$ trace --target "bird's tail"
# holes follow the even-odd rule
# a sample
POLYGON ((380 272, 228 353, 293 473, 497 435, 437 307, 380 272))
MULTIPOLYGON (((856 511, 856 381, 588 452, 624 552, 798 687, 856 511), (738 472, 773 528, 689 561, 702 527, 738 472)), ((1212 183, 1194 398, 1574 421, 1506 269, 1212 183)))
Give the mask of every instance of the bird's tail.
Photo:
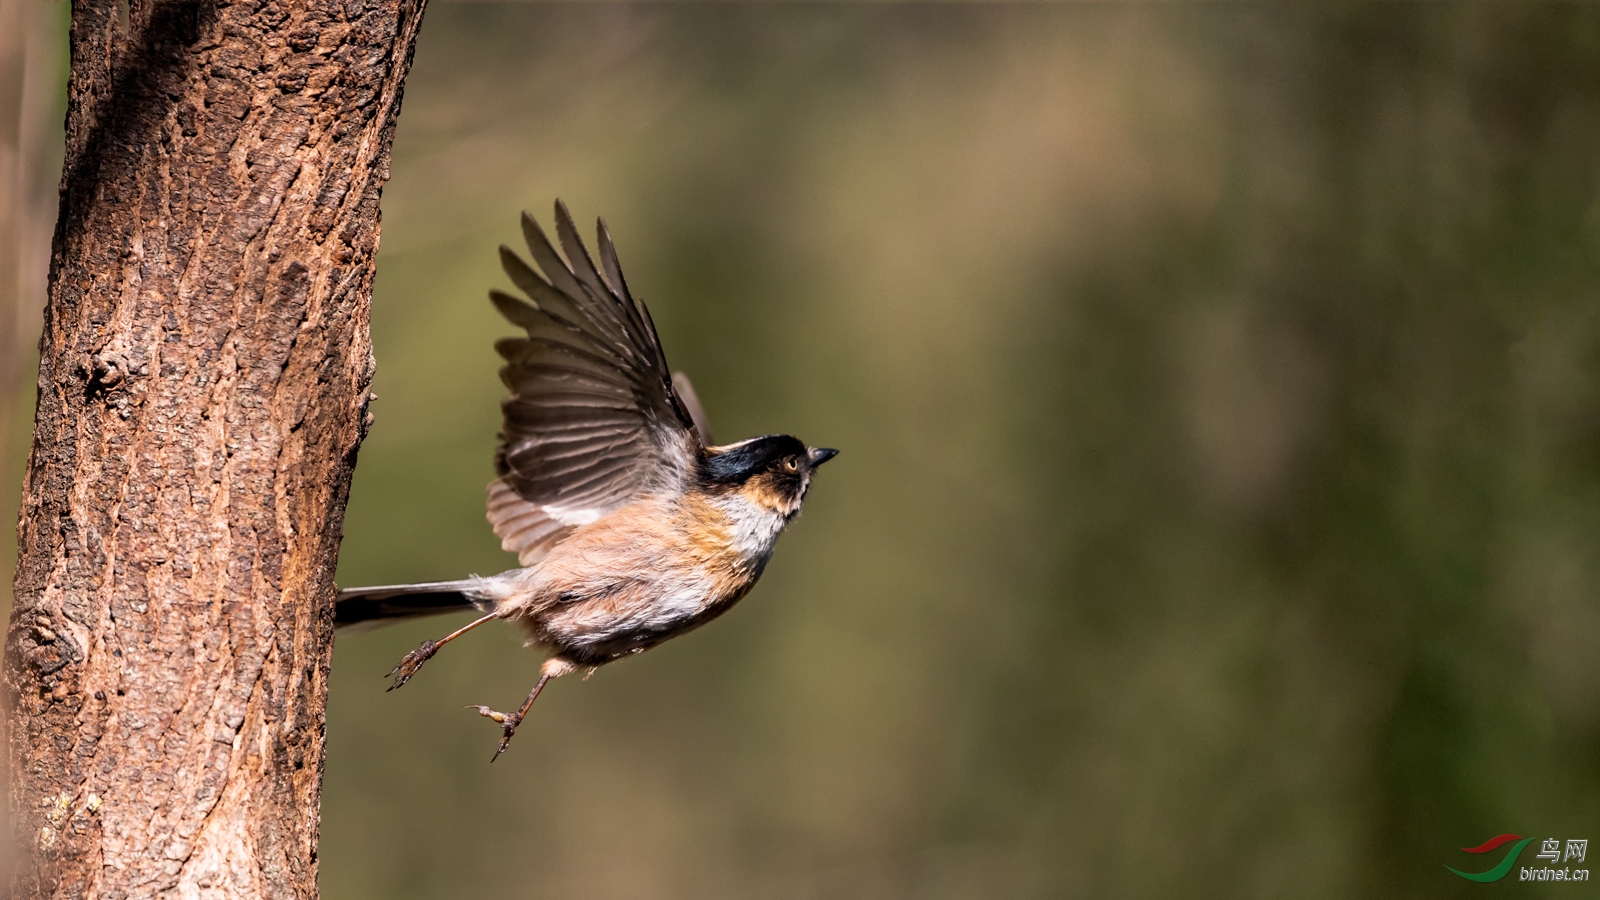
POLYGON ((338 629, 365 623, 377 624, 389 621, 473 609, 489 613, 494 607, 494 601, 486 596, 484 589, 485 579, 474 578, 454 581, 368 587, 340 590, 336 601, 335 624, 338 629))

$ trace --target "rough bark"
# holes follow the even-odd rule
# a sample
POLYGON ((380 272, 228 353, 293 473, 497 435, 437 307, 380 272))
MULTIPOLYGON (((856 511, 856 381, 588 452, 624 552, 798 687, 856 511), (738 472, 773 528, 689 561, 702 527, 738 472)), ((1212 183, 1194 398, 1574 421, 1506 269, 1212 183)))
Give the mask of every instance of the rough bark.
POLYGON ((11 881, 15 898, 160 896, 314 897, 326 682, 332 644, 332 580, 351 470, 365 429, 371 363, 368 318, 381 186, 423 0, 262 0, 235 3, 135 0, 121 24, 116 0, 80 0, 73 7, 67 143, 38 379, 39 399, 19 526, 19 558, 6 652, 10 797, 22 861, 11 881))

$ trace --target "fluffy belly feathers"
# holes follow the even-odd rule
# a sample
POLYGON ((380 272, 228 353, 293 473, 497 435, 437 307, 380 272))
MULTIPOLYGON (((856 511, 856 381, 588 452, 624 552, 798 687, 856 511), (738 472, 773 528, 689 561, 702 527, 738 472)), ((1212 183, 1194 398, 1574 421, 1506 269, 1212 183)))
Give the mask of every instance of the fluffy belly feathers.
POLYGON ((747 525, 751 516, 735 517, 709 504, 687 504, 677 499, 642 503, 577 531, 520 580, 502 606, 511 617, 523 619, 535 639, 582 664, 597 664, 642 650, 712 619, 745 595, 758 578, 782 525, 769 529, 769 540, 753 540, 747 525))

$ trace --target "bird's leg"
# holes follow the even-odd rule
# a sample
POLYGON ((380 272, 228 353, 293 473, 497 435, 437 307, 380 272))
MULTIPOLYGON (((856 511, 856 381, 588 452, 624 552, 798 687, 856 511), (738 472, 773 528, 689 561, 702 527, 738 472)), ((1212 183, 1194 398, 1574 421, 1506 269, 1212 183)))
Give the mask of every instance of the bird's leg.
POLYGON ((491 762, 506 750, 517 728, 548 681, 573 671, 577 666, 560 656, 548 658, 541 668, 541 676, 518 711, 513 714, 503 713, 482 705, 465 707, 477 710, 479 714, 489 718, 503 727, 503 736, 491 762))
POLYGON ((406 684, 415 673, 445 644, 484 623, 500 617, 498 613, 491 613, 451 633, 439 641, 426 640, 415 650, 407 654, 385 677, 394 676, 395 680, 387 690, 392 690, 406 684))

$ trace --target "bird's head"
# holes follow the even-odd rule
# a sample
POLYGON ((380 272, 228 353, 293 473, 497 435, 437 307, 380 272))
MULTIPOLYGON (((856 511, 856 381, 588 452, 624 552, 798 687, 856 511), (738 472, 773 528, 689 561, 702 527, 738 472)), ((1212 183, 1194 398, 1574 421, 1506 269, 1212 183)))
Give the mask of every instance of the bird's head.
POLYGON ((766 435, 727 445, 708 448, 700 464, 700 478, 707 488, 714 491, 736 491, 759 505, 791 517, 799 512, 814 470, 839 452, 833 449, 810 447, 790 435, 766 435))

